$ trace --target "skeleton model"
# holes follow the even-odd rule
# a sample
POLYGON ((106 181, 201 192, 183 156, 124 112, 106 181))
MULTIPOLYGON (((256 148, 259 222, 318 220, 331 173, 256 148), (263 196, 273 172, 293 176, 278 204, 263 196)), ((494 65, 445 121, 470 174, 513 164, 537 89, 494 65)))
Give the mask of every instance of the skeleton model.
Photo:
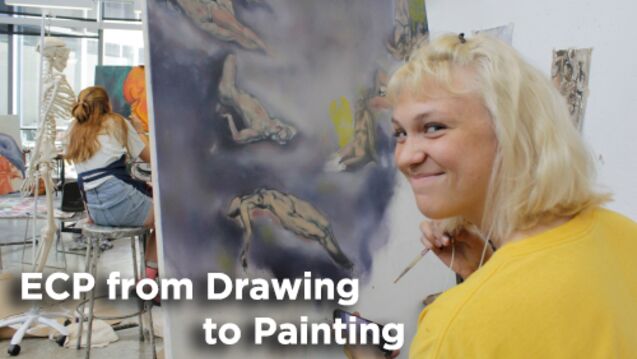
POLYGON ((332 155, 324 167, 325 171, 334 172, 348 171, 363 167, 367 164, 378 160, 378 156, 376 150, 376 124, 374 120, 374 112, 389 108, 389 104, 384 96, 385 89, 388 78, 384 71, 378 70, 375 76, 375 86, 366 92, 357 102, 354 121, 354 135, 351 142, 332 155))
POLYGON ((42 91, 39 123, 35 147, 31 155, 30 163, 22 189, 23 194, 35 193, 35 189, 41 177, 46 189, 47 213, 46 224, 41 233, 42 237, 36 258, 36 271, 41 272, 45 264, 57 228, 54 219, 53 196, 53 186, 52 174, 55 164, 56 150, 55 146, 56 130, 56 120, 68 120, 71 116, 71 109, 75 99, 75 94, 62 72, 66 66, 69 54, 69 50, 61 40, 47 37, 44 41, 44 49, 37 49, 43 55, 42 84, 42 91))
POLYGON ((231 54, 224 61, 222 77, 219 86, 219 97, 221 104, 231 107, 239 114, 243 129, 238 129, 235 120, 231 114, 222 112, 220 107, 218 110, 227 121, 234 141, 241 144, 245 144, 265 140, 273 140, 280 144, 285 144, 292 140, 298 131, 290 125, 284 123, 278 119, 270 117, 267 111, 263 105, 258 99, 246 92, 236 88, 236 56, 231 54))
POLYGON ((261 40, 257 34, 237 20, 234 10, 232 0, 176 0, 189 17, 194 20, 196 25, 216 38, 223 41, 230 42, 234 42, 246 49, 266 51, 265 43, 261 40))
POLYGON ((309 203, 289 194, 272 189, 260 188, 247 195, 235 197, 230 204, 227 215, 238 223, 244 231, 243 246, 240 257, 243 268, 247 268, 247 253, 249 249, 252 235, 251 221, 258 210, 265 211, 276 219, 283 228, 301 237, 316 241, 325 249, 333 260, 340 266, 346 269, 352 268, 353 264, 340 248, 332 232, 328 219, 309 203))

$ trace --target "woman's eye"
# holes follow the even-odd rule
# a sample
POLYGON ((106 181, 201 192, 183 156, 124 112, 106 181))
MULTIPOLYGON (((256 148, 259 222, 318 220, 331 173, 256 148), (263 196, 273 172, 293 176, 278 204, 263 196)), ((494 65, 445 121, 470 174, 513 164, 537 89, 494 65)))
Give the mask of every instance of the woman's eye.
POLYGON ((446 129, 446 128, 444 125, 435 123, 429 123, 431 124, 426 124, 424 130, 425 133, 433 133, 446 129))
POLYGON ((406 132, 403 130, 395 130, 393 135, 395 139, 399 142, 404 141, 404 140, 406 137, 406 132))

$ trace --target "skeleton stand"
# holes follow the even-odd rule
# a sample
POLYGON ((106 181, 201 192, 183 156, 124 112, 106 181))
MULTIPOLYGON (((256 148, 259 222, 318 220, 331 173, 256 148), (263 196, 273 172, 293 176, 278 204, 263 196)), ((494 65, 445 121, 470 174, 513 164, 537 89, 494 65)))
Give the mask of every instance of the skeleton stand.
MULTIPOLYGON (((35 181, 33 223, 33 253, 32 272, 42 272, 45 265, 52 242, 52 235, 55 231, 55 224, 53 216, 53 186, 51 176, 51 166, 41 160, 42 155, 50 157, 51 153, 41 153, 51 150, 55 145, 50 143, 50 131, 55 131, 55 121, 52 129, 47 121, 48 113, 51 109, 52 101, 45 105, 43 77, 44 69, 44 36, 46 16, 46 10, 43 9, 40 39, 40 50, 41 54, 40 67, 40 118, 36 145, 31 164, 32 168, 30 172, 35 175, 30 178, 35 181), (41 175, 46 186, 47 210, 47 224, 43 231, 41 240, 39 244, 36 257, 35 245, 37 213, 37 196, 39 189, 39 179, 41 175)), ((54 318, 69 317, 63 313, 46 313, 41 311, 38 305, 34 304, 30 311, 15 317, 0 321, 0 327, 21 324, 19 328, 12 337, 8 350, 8 355, 15 356, 21 352, 20 344, 28 329, 35 324, 40 324, 52 328, 61 334, 56 340, 59 345, 63 345, 67 335, 69 334, 67 329, 55 321, 54 318)), ((57 85, 53 90, 57 90, 57 85)))

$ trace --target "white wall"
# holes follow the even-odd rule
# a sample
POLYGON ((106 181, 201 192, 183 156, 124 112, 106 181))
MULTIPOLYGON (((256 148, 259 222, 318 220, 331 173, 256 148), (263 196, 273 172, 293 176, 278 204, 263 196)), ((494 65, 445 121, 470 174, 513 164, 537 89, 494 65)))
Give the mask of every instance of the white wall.
MULTIPOLYGON (((634 64, 637 53, 637 27, 633 26, 637 3, 626 0, 616 0, 605 2, 565 0, 428 0, 426 4, 432 35, 450 32, 466 32, 514 23, 513 46, 520 51, 527 60, 549 76, 553 49, 593 47, 589 92, 583 132, 598 160, 599 182, 615 193, 615 201, 608 206, 637 221, 637 147, 634 139, 637 134, 637 91, 634 84, 637 80, 637 68, 634 64)), ((421 216, 415 206, 409 187, 401 177, 399 190, 390 209, 392 224, 390 243, 375 254, 372 284, 362 291, 358 308, 362 314, 381 321, 403 321, 406 325, 406 340, 403 352, 407 353, 416 325, 417 315, 422 307, 419 302, 426 294, 436 292, 453 285, 453 276, 431 253, 396 285, 391 284, 393 279, 420 249, 418 227, 421 216)))
POLYGON ((462 32, 514 23, 513 46, 521 52, 528 61, 549 75, 553 49, 593 47, 589 83, 590 92, 584 120, 583 134, 598 159, 599 169, 599 181, 614 193, 615 201, 608 206, 637 221, 637 149, 634 144, 637 131, 637 91, 634 86, 637 81, 637 68, 634 64, 637 53, 637 32, 634 15, 637 10, 637 2, 626 0, 593 1, 559 0, 537 0, 533 1, 511 0, 427 0, 427 7, 430 29, 433 35, 448 32, 462 32))

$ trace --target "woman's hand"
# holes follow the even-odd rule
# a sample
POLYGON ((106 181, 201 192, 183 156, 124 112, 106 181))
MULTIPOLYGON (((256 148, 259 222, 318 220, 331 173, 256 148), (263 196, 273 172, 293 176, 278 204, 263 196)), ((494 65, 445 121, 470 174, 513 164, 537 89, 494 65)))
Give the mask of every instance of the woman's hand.
MULTIPOLYGON (((392 359, 396 358, 400 354, 400 350, 395 350, 390 354, 386 354, 381 351, 378 346, 370 345, 344 345, 344 353, 348 359, 392 359)), ((356 312, 351 313, 355 316, 360 317, 360 313, 356 311, 356 312)))
MULTIPOLYGON (((441 261, 464 279, 471 275, 479 266, 485 243, 479 236, 464 229, 459 230, 452 236, 448 233, 444 232, 440 221, 435 221, 425 220, 419 225, 422 233, 421 241, 425 247, 425 251, 430 250, 434 252, 441 261), (451 263, 452 255, 453 251, 455 251, 453 263, 451 263)), ((487 249, 484 262, 486 262, 493 253, 491 246, 487 244, 487 249)))

